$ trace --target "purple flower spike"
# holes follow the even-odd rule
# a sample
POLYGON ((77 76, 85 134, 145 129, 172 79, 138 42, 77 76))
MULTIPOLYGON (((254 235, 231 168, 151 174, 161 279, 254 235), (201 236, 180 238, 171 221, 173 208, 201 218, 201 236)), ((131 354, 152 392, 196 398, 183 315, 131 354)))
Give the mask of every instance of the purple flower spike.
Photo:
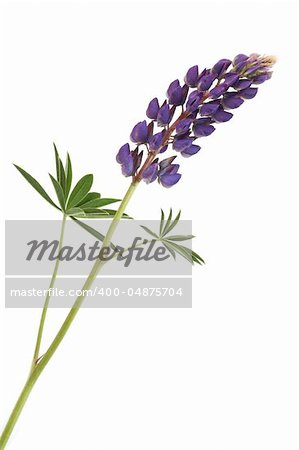
POLYGON ((222 107, 219 107, 218 111, 213 115, 213 119, 217 122, 220 123, 229 121, 233 116, 233 114, 229 112, 225 111, 224 110, 222 107))
POLYGON ((126 160, 130 154, 130 147, 128 143, 126 144, 124 144, 119 150, 117 154, 116 159, 119 164, 123 164, 126 160))
POLYGON ((211 135, 215 130, 215 126, 211 125, 212 121, 210 118, 202 118, 195 120, 193 126, 193 132, 196 137, 205 137, 211 135))
POLYGON ((184 157, 189 157, 194 155, 199 152, 199 151, 201 148, 200 146, 196 145, 193 144, 185 150, 181 152, 181 155, 184 157))
POLYGON ((149 119, 156 120, 157 118, 158 113, 160 106, 159 108, 159 103, 157 98, 155 98, 151 100, 146 111, 146 114, 149 119))
POLYGON ((143 180, 148 184, 154 182, 156 179, 158 175, 158 164, 157 162, 153 162, 150 166, 145 169, 142 175, 143 180))
POLYGON ((191 67, 187 72, 186 76, 185 77, 185 82, 189 87, 193 88, 197 87, 198 82, 199 80, 199 76, 198 65, 191 67))
POLYGON ((177 79, 170 84, 167 90, 167 99, 161 104, 156 97, 151 100, 145 113, 150 120, 137 123, 131 133, 131 139, 135 144, 135 150, 131 151, 128 143, 122 146, 119 150, 116 157, 117 161, 121 165, 123 174, 127 176, 133 176, 133 181, 138 182, 143 179, 146 183, 152 183, 157 179, 164 187, 169 187, 177 183, 182 175, 178 173, 179 165, 173 163, 175 156, 167 158, 160 162, 158 159, 160 154, 173 149, 184 157, 190 157, 200 152, 200 146, 196 145, 195 139, 211 135, 215 130, 215 124, 229 121, 233 116, 232 112, 243 104, 246 99, 252 99, 257 93, 259 85, 271 78, 272 74, 272 68, 276 60, 274 56, 261 55, 253 53, 248 56, 243 54, 237 55, 232 61, 228 59, 221 59, 210 69, 205 69, 200 73, 197 65, 190 67, 185 76, 185 85, 177 79), (146 144, 147 151, 143 161, 143 152, 139 151, 140 144, 146 144))
POLYGON ((242 98, 247 99, 251 99, 255 97, 257 93, 258 89, 259 88, 252 88, 250 87, 241 91, 239 91, 239 94, 242 98))
POLYGON ((158 125, 164 127, 168 124, 171 119, 170 111, 169 106, 166 102, 159 110, 157 117, 157 121, 158 125))
POLYGON ((179 152, 181 152, 185 150, 187 148, 191 146, 194 140, 194 138, 187 137, 175 136, 173 143, 173 149, 179 152))
POLYGON ((192 120, 190 119, 184 119, 180 121, 176 127, 176 131, 177 135, 181 135, 186 134, 189 130, 192 123, 192 120))
POLYGON ((152 136, 149 140, 149 146, 150 150, 155 151, 155 152, 159 150, 162 144, 164 133, 163 131, 152 136))
POLYGON ((221 59, 213 66, 212 71, 217 77, 218 78, 226 71, 231 64, 231 60, 225 59, 221 59))
POLYGON ((233 109, 237 108, 243 104, 244 100, 240 97, 238 93, 235 93, 231 92, 233 93, 228 93, 224 95, 222 102, 223 107, 227 109, 233 109))
POLYGON ((146 143, 148 138, 148 129, 146 121, 144 119, 144 121, 137 123, 134 127, 131 133, 130 138, 132 142, 139 144, 146 143))
POLYGON ((200 114, 203 116, 213 116, 217 111, 219 109, 220 103, 219 101, 213 101, 211 102, 205 103, 201 106, 200 110, 200 114))

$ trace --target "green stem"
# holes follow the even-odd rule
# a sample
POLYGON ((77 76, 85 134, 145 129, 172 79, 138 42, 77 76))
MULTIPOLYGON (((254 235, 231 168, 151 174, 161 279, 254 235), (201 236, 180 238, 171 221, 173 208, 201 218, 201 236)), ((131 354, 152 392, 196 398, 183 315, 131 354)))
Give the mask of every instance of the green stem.
MULTIPOLYGON (((60 261, 61 258, 57 257, 49 287, 47 293, 44 305, 41 316, 37 337, 34 353, 31 366, 30 375, 35 367, 37 363, 39 356, 40 349, 45 322, 48 308, 51 296, 51 290, 54 286, 56 279, 60 261)), ((65 227, 67 216, 64 214, 63 216, 59 241, 58 250, 58 256, 59 256, 62 247, 64 235, 65 227)))
MULTIPOLYGON (((48 349, 41 359, 38 361, 26 382, 11 414, 0 438, 0 450, 4 449, 28 397, 35 383, 54 354, 66 334, 78 312, 85 298, 85 293, 91 286, 104 263, 104 261, 97 259, 93 267, 82 288, 82 294, 77 298, 75 302, 58 332, 48 349)), ((110 243, 115 230, 139 182, 132 182, 117 211, 111 223, 103 242, 103 247, 107 247, 110 243)))

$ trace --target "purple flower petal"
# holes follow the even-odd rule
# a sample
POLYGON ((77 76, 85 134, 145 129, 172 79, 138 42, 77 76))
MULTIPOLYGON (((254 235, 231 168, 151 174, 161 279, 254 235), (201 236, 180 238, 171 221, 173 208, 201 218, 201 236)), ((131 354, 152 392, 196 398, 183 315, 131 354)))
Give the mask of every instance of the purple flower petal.
POLYGON ((172 163, 177 157, 178 156, 174 156, 167 158, 163 160, 159 163, 159 166, 161 170, 166 168, 167 167, 172 164, 172 163))
POLYGON ((192 123, 192 120, 188 118, 189 119, 183 119, 178 123, 176 127, 176 131, 177 135, 179 135, 186 134, 189 130, 192 123))
POLYGON ((155 98, 151 100, 146 111, 146 113, 147 117, 153 120, 156 120, 157 118, 158 113, 160 106, 159 108, 159 103, 157 98, 155 98))
POLYGON ((192 67, 187 71, 187 73, 185 77, 185 82, 189 87, 194 88, 197 86, 199 79, 199 74, 198 67, 197 65, 192 67))
POLYGON ((187 137, 175 136, 174 138, 173 145, 173 149, 180 152, 191 146, 194 140, 194 138, 187 137))
POLYGON ((211 102, 205 103, 201 106, 200 111, 200 115, 205 116, 210 116, 214 115, 217 111, 220 105, 220 102, 218 101, 214 102, 211 102))
POLYGON ((193 126, 193 132, 196 137, 205 137, 210 135, 215 131, 215 127, 211 124, 211 119, 205 118, 202 118, 195 120, 193 126))
POLYGON ((228 90, 229 86, 225 83, 221 83, 221 84, 210 90, 209 96, 213 99, 215 99, 222 95, 228 90))
POLYGON ((181 155, 184 157, 188 157, 192 156, 197 153, 201 148, 200 146, 196 145, 192 145, 185 150, 181 152, 181 155))
POLYGON ((250 87, 241 91, 239 91, 239 95, 243 98, 246 99, 250 99, 254 98, 257 93, 258 89, 259 88, 254 88, 250 87))
POLYGON ((252 84, 252 80, 247 79, 245 78, 241 78, 243 79, 239 79, 236 83, 233 84, 234 89, 238 90, 242 90, 248 88, 252 84))
POLYGON ((217 78, 215 74, 211 73, 208 73, 201 78, 198 84, 198 90, 201 91, 205 91, 209 89, 216 78, 217 78))
POLYGON ((130 153, 130 147, 128 143, 126 144, 124 144, 119 150, 116 157, 117 162, 121 164, 125 162, 130 153))
POLYGON ((236 71, 241 71, 246 65, 248 60, 248 56, 243 54, 238 54, 233 60, 233 65, 236 71))
POLYGON ((203 96, 201 92, 200 94, 199 92, 194 91, 190 93, 189 96, 188 100, 186 104, 186 111, 190 113, 193 113, 198 107, 199 106, 203 96))
POLYGON ((224 76, 225 84, 229 87, 236 83, 239 79, 239 75, 238 74, 233 72, 229 72, 224 76))
POLYGON ((167 91, 167 96, 169 100, 169 104, 178 106, 182 104, 183 95, 183 91, 181 86, 180 85, 179 80, 174 80, 170 85, 167 91))
POLYGON ((122 174, 126 177, 132 176, 135 172, 134 167, 134 160, 132 154, 129 154, 126 158, 126 160, 122 163, 121 167, 122 171, 122 174))
POLYGON ((233 109, 237 108, 243 104, 244 100, 240 97, 238 93, 228 93, 224 95, 222 102, 223 107, 229 109, 233 109))
POLYGON ((215 121, 220 123, 229 121, 233 116, 233 114, 229 112, 222 110, 224 109, 220 107, 217 112, 213 115, 213 118, 215 121))
POLYGON ((167 150, 168 146, 169 145, 165 145, 159 150, 159 154, 163 153, 167 150))
POLYGON ((156 180, 156 179, 158 175, 158 164, 154 162, 150 166, 145 169, 142 175, 143 180, 148 184, 151 183, 156 180))
POLYGON ((137 123, 134 127, 131 133, 130 138, 132 141, 133 142, 138 144, 145 143, 147 142, 148 136, 148 130, 146 121, 144 119, 144 121, 137 123))
POLYGON ((252 83, 255 84, 261 84, 268 80, 272 77, 272 72, 265 72, 267 73, 263 73, 259 75, 258 75, 252 79, 252 83))
POLYGON ((159 126, 163 126, 163 127, 167 125, 171 119, 170 116, 170 111, 169 106, 166 102, 159 110, 157 117, 157 122, 159 126))
POLYGON ((164 134, 163 130, 162 132, 157 133, 150 138, 149 141, 149 146, 150 150, 154 151, 158 151, 160 148, 162 144, 164 134))
POLYGON ((172 187, 174 185, 180 180, 181 176, 181 174, 175 173, 176 174, 168 175, 170 174, 161 175, 159 178, 159 180, 163 187, 168 188, 172 187))
POLYGON ((212 71, 217 77, 220 77, 228 68, 231 64, 231 60, 225 59, 221 59, 213 66, 212 71))

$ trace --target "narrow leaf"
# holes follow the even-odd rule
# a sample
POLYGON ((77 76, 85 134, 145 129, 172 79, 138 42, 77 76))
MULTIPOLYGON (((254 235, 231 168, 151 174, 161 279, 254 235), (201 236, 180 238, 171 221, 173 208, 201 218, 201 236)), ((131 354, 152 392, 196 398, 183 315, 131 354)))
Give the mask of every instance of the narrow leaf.
POLYGON ((55 156, 56 170, 56 178, 58 182, 59 184, 60 182, 60 159, 58 151, 55 143, 53 143, 55 156))
POLYGON ((159 240, 159 236, 148 228, 146 226, 140 225, 141 227, 142 228, 148 233, 156 239, 159 240))
POLYGON ((168 234, 167 239, 167 240, 176 241, 182 241, 189 240, 195 237, 196 236, 190 235, 173 235, 169 236, 168 234))
POLYGON ((30 174, 20 167, 15 164, 14 165, 16 168, 24 177, 35 190, 47 201, 53 206, 57 209, 60 210, 60 209, 52 200, 37 180, 30 175, 30 174))
POLYGON ((120 201, 119 199, 105 198, 94 198, 96 199, 92 199, 86 202, 84 200, 84 203, 79 206, 82 206, 85 210, 86 206, 88 208, 94 208, 100 207, 120 201))
POLYGON ((163 240, 160 242, 162 242, 166 249, 167 249, 174 259, 175 260, 176 258, 176 256, 175 252, 168 243, 163 240))
MULTIPOLYGON (((71 219, 77 224, 84 229, 93 236, 97 239, 103 242, 105 236, 98 231, 96 230, 92 227, 72 216, 71 215, 71 219)), ((114 249, 116 248, 114 244, 112 243, 110 243, 111 248, 114 249)))
POLYGON ((54 177, 50 174, 49 175, 53 184, 54 188, 56 192, 57 197, 63 211, 65 208, 65 200, 63 191, 61 186, 54 177))
POLYGON ((195 251, 192 251, 192 255, 193 261, 201 265, 206 263, 205 262, 195 251))
POLYGON ((161 208, 161 213, 160 226, 160 230, 159 231, 161 237, 162 233, 162 232, 164 224, 164 219, 165 217, 164 212, 161 208))
POLYGON ((66 193, 65 189, 66 185, 66 178, 64 168, 61 160, 59 160, 60 166, 60 179, 59 183, 61 187, 64 194, 64 197, 66 197, 66 193))
POLYGON ((81 206, 80 207, 84 204, 90 201, 95 199, 99 199, 101 198, 101 194, 96 192, 89 192, 84 199, 80 202, 79 202, 77 206, 81 206))
POLYGON ((173 242, 166 241, 172 247, 175 252, 180 254, 180 255, 186 259, 193 265, 192 250, 184 246, 176 244, 173 242))
POLYGON ((179 221, 181 213, 181 212, 180 210, 173 222, 169 223, 170 224, 166 227, 165 227, 164 231, 164 235, 168 234, 171 230, 173 230, 175 226, 176 226, 179 221))
POLYGON ((70 156, 68 152, 66 161, 65 170, 66 179, 65 186, 65 195, 67 201, 67 199, 71 188, 72 180, 72 166, 70 156))
POLYGON ((88 174, 81 178, 76 185, 70 195, 67 206, 68 209, 78 205, 86 196, 88 193, 92 185, 93 181, 93 176, 92 174, 88 174))
POLYGON ((75 208, 72 208, 66 211, 67 214, 71 216, 78 216, 85 217, 86 214, 85 214, 84 210, 78 207, 73 207, 75 208))
POLYGON ((172 209, 171 207, 169 215, 163 230, 162 232, 162 236, 165 236, 166 232, 167 234, 167 229, 170 224, 171 224, 172 214, 172 209))

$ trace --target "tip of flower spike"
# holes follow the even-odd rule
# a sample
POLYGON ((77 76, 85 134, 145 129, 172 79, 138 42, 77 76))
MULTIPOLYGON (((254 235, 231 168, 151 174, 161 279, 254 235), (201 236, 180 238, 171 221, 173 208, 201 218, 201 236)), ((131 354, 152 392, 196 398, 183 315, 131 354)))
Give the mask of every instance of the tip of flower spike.
POLYGON ((262 58, 262 59, 266 66, 271 67, 275 64, 276 64, 277 60, 277 57, 274 55, 267 55, 262 58))

